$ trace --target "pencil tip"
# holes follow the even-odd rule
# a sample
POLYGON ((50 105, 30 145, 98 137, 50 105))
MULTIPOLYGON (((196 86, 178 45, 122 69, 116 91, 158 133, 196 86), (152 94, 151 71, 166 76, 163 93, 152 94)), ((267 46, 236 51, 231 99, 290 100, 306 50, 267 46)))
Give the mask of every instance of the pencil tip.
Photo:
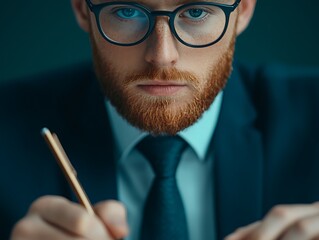
POLYGON ((45 127, 41 129, 41 134, 44 135, 49 132, 50 132, 48 128, 45 127))

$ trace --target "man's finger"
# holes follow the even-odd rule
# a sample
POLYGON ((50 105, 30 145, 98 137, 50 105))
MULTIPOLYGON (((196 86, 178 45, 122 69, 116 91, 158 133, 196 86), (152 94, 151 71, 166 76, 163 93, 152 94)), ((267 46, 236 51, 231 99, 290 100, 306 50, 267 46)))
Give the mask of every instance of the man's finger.
POLYGON ((245 228, 241 231, 235 232, 234 234, 230 235, 232 240, 247 239, 272 240, 278 239, 292 226, 299 220, 319 214, 319 204, 310 204, 308 205, 282 205, 274 207, 267 215, 263 221, 256 227, 248 229, 245 228))
POLYGON ((120 203, 116 201, 105 201, 107 202, 102 202, 96 205, 95 206, 95 211, 96 213, 104 223, 109 231, 109 232, 113 238, 119 239, 123 238, 127 236, 129 232, 129 228, 127 222, 126 211, 124 206, 120 203))
POLYGON ((284 240, 302 240, 319 239, 319 214, 313 216, 307 217, 298 221, 289 228, 287 232, 284 233, 281 239, 284 240))
POLYGON ((65 231, 69 232, 74 235, 79 236, 90 239, 109 239, 109 235, 106 229, 101 221, 95 216, 89 214, 81 205, 73 203, 61 197, 55 197, 47 196, 39 199, 32 205, 30 209, 29 214, 33 214, 40 217, 45 221, 50 224, 65 231))
POLYGON ((247 234, 254 230, 255 229, 260 225, 260 223, 259 221, 248 225, 244 227, 239 228, 233 233, 229 235, 224 239, 226 240, 237 240, 242 239, 247 236, 247 234))
POLYGON ((19 221, 15 226, 12 233, 11 238, 13 240, 29 239, 36 240, 54 240, 58 239, 69 240, 74 240, 78 239, 74 236, 71 236, 49 224, 48 224, 42 220, 44 219, 42 219, 37 216, 33 215, 34 216, 29 216, 19 221))
POLYGON ((254 237, 257 239, 276 239, 280 237, 286 230, 298 220, 315 214, 319 214, 319 204, 309 204, 307 205, 282 205, 274 207, 267 215, 265 219, 252 235, 254 239, 254 237))

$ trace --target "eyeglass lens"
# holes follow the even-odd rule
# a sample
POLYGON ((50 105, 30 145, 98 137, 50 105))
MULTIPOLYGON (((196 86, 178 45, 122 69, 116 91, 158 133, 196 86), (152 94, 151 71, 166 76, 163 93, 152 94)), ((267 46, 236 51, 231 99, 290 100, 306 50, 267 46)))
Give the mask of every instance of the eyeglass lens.
MULTIPOLYGON (((210 5, 192 5, 180 9, 176 14, 174 20, 174 25, 177 35, 185 42, 192 45, 203 45, 211 43, 217 40, 223 32, 226 24, 226 16, 223 10, 218 7, 210 5)), ((102 32, 111 41, 123 44, 129 44, 137 42, 143 38, 149 32, 150 22, 148 14, 141 8, 135 6, 122 4, 105 6, 101 11, 99 15, 99 20, 102 32)))

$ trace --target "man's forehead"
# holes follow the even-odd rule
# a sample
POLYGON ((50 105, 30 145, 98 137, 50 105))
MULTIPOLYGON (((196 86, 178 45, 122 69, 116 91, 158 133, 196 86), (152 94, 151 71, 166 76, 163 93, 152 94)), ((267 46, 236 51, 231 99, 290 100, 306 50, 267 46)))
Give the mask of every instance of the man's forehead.
POLYGON ((138 3, 143 5, 154 6, 176 6, 188 3, 204 2, 208 2, 215 3, 231 5, 235 3, 236 0, 90 0, 93 2, 92 3, 96 4, 110 2, 131 2, 138 3))

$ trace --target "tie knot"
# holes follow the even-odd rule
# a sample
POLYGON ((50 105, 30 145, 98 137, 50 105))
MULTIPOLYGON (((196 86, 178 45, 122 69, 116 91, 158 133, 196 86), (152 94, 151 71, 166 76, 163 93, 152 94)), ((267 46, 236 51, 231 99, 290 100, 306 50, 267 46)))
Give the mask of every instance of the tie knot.
POLYGON ((162 178, 175 177, 176 170, 178 165, 180 161, 181 155, 185 148, 186 148, 187 144, 184 140, 177 136, 159 136, 155 137, 150 135, 143 139, 139 144, 138 142, 137 148, 144 156, 149 162, 157 178, 162 178))

